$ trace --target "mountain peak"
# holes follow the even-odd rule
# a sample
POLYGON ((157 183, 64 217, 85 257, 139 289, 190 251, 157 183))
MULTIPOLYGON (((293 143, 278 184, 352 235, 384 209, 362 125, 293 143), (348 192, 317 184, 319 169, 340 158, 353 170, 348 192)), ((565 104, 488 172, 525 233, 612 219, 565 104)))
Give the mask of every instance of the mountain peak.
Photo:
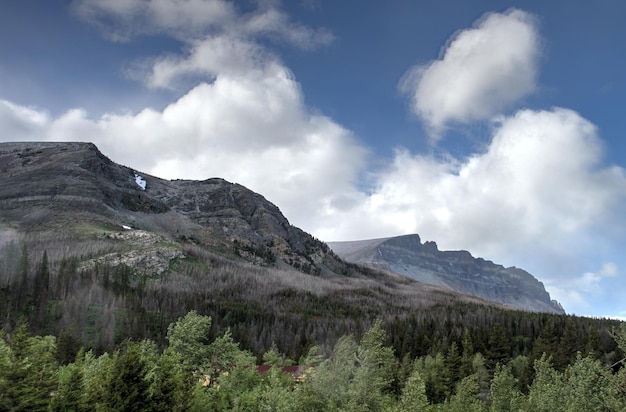
POLYGON ((562 306, 552 301, 543 284, 526 271, 515 267, 507 268, 481 258, 475 258, 466 250, 450 251, 439 251, 435 242, 429 241, 422 243, 418 234, 412 234, 388 238, 349 242, 330 242, 329 246, 341 257, 350 262, 361 264, 406 276, 424 283, 445 287, 455 291, 468 294, 503 304, 509 307, 531 311, 542 312, 564 313, 562 306))

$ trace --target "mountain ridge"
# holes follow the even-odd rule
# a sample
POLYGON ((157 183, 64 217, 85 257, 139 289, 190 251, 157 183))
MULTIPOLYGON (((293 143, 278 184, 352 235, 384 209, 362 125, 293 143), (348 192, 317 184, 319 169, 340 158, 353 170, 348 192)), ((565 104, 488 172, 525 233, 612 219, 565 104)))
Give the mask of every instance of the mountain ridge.
POLYGON ((319 240, 291 224, 274 203, 242 186, 216 177, 202 181, 165 180, 113 162, 90 143, 21 142, 0 144, 0 309, 0 326, 10 330, 21 319, 26 319, 36 333, 60 334, 87 347, 107 348, 127 338, 164 339, 167 325, 192 309, 212 317, 216 333, 230 327, 235 338, 253 351, 262 353, 275 343, 285 351, 296 355, 312 342, 327 342, 344 335, 365 330, 377 319, 402 319, 425 308, 438 305, 469 304, 505 309, 500 304, 439 287, 425 284, 392 273, 347 263, 319 240))
POLYGON ((394 237, 344 242, 327 242, 331 249, 341 257, 350 262, 388 271, 409 277, 418 281, 483 298, 518 309, 541 312, 565 313, 561 305, 550 298, 542 283, 529 273, 516 267, 505 267, 479 257, 475 258, 467 251, 440 251, 434 241, 421 242, 419 235, 412 234, 394 237))

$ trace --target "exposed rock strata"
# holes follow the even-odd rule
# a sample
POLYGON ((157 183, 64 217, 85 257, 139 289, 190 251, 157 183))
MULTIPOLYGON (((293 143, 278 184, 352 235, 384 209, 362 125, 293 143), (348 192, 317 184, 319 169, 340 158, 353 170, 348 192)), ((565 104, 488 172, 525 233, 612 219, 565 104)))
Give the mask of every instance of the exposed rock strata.
POLYGON ((564 313, 563 308, 556 302, 551 300, 542 283, 524 270, 514 267, 505 268, 490 261, 473 257, 468 251, 440 251, 434 242, 421 243, 419 235, 407 235, 397 237, 350 242, 332 242, 328 245, 341 257, 350 262, 361 264, 403 275, 425 283, 444 287, 516 308, 530 311, 564 313))

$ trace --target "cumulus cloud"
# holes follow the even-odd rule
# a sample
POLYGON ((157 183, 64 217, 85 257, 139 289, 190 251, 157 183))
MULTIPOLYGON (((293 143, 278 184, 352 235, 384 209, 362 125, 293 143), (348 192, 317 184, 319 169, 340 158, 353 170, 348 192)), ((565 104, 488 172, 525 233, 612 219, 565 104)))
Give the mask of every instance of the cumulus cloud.
POLYGON ((193 78, 214 79, 220 74, 245 78, 258 78, 264 76, 264 71, 279 70, 288 70, 284 67, 280 67, 275 58, 264 48, 255 43, 237 38, 225 36, 217 36, 194 42, 189 51, 186 55, 176 55, 160 56, 139 62, 134 67, 131 76, 143 81, 150 87, 163 88, 176 88, 179 79, 193 78))
POLYGON ((28 140, 40 134, 49 122, 49 115, 45 112, 34 108, 17 105, 5 100, 0 100, 0 127, 2 128, 4 138, 10 141, 28 140))
POLYGON ((97 119, 90 119, 83 110, 73 109, 56 118, 50 118, 46 113, 6 102, 0 102, 0 121, 17 132, 2 134, 12 141, 19 131, 19 140, 92 141, 107 155, 119 163, 130 165, 137 170, 165 178, 185 178, 202 179, 220 177, 243 184, 276 202, 291 220, 303 225, 308 219, 326 209, 328 204, 344 204, 352 198, 360 196, 354 186, 366 159, 367 151, 355 141, 351 133, 325 116, 309 112, 303 103, 300 88, 285 68, 277 66, 258 77, 240 78, 223 75, 210 84, 202 83, 161 111, 147 109, 135 114, 107 114, 97 119))
POLYGON ((580 289, 587 292, 596 293, 600 291, 600 282, 605 278, 610 277, 614 277, 618 275, 618 269, 615 263, 609 262, 603 265, 598 271, 592 272, 585 272, 576 282, 580 289))
MULTIPOLYGON (((397 152, 392 164, 377 175, 374 187, 361 213, 376 217, 376 222, 369 227, 370 236, 416 232, 439 242, 446 248, 470 248, 484 256, 503 256, 504 251, 525 248, 555 250, 563 247, 563 243, 615 216, 615 209, 626 197, 626 178, 621 167, 601 167, 602 145, 595 126, 572 110, 557 108, 548 111, 523 110, 501 121, 495 128, 491 142, 485 151, 461 160, 414 155, 402 150, 397 152)), ((367 235, 360 223, 340 225, 342 237, 367 235)), ((337 231, 336 222, 332 222, 326 230, 337 231)))
POLYGON ((538 60, 540 53, 540 41, 534 17, 528 13, 517 9, 512 9, 502 13, 489 13, 477 22, 473 28, 460 31, 450 39, 440 58, 425 65, 417 65, 408 70, 399 86, 411 99, 412 109, 425 123, 433 138, 438 139, 448 122, 467 122, 489 118, 535 90, 538 60))
POLYGON ((150 87, 176 89, 198 81, 212 81, 219 75, 257 77, 270 66, 280 65, 278 58, 258 41, 263 38, 287 43, 306 50, 330 43, 333 39, 332 33, 325 29, 314 29, 291 20, 279 7, 279 2, 259 2, 257 8, 247 13, 240 12, 232 2, 221 0, 74 0, 73 9, 84 20, 96 26, 111 40, 127 41, 138 35, 164 34, 180 40, 184 46, 182 53, 148 57, 132 62, 125 72, 129 77, 143 82, 150 87))
POLYGON ((595 126, 574 111, 558 108, 546 111, 522 110, 495 125, 491 141, 485 151, 463 159, 414 155, 405 150, 397 151, 392 163, 376 175, 372 190, 356 205, 348 210, 328 209, 323 221, 317 222, 316 234, 323 239, 358 239, 391 236, 403 233, 419 233, 424 239, 437 241, 441 249, 463 249, 506 265, 520 265, 546 282, 547 289, 570 310, 583 310, 595 291, 618 272, 613 263, 605 264, 601 270, 577 275, 599 254, 603 253, 603 242, 615 236, 614 228, 624 228, 623 208, 626 197, 626 177, 621 166, 603 166, 602 142, 595 126))

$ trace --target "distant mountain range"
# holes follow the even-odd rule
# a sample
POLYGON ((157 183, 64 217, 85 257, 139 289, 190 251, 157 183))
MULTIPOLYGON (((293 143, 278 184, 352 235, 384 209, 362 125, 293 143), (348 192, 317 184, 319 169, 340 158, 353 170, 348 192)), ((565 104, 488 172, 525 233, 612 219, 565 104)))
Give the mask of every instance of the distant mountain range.
POLYGON ((376 319, 399 319, 427 307, 460 303, 519 308, 531 311, 564 313, 559 306, 551 303, 541 283, 520 269, 506 269, 462 252, 439 252, 433 243, 421 244, 417 236, 352 243, 352 255, 333 243, 337 253, 311 235, 291 225, 274 204, 246 188, 217 178, 201 181, 161 179, 113 162, 90 143, 21 142, 0 144, 0 327, 25 318, 39 333, 67 334, 70 339, 92 347, 108 347, 128 337, 163 337, 168 323, 194 309, 213 317, 216 331, 230 326, 234 337, 251 349, 261 351, 275 343, 294 354, 314 341, 323 341, 365 329, 376 319))
POLYGON ((526 271, 515 267, 506 268, 481 258, 474 258, 468 251, 439 251, 435 242, 422 242, 417 234, 389 238, 344 242, 329 242, 328 245, 341 257, 347 261, 406 276, 424 283, 447 288, 458 292, 475 296, 514 308, 531 311, 543 312, 564 313, 562 306, 557 302, 551 299, 543 284, 526 271))

